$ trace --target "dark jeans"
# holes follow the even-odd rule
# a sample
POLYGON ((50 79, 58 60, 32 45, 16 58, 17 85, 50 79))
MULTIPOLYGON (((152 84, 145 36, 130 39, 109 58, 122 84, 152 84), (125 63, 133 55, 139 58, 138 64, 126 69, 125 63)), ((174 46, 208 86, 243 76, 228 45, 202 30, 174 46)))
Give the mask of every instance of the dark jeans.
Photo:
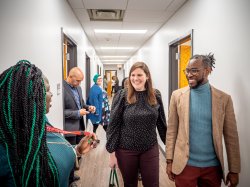
POLYGON ((143 186, 146 187, 159 187, 159 151, 158 144, 157 144, 152 147, 152 148, 148 150, 143 152, 139 151, 133 151, 121 149, 118 149, 115 153, 115 154, 117 158, 119 168, 122 174, 123 179, 124 183, 124 187, 137 187, 138 183, 138 170, 140 169, 142 180, 143 186))
POLYGON ((175 176, 175 181, 176 187, 197 187, 195 186, 202 187, 221 187, 222 175, 222 171, 220 166, 206 167, 202 168, 198 167, 190 166, 187 165, 184 169, 180 174, 175 176))

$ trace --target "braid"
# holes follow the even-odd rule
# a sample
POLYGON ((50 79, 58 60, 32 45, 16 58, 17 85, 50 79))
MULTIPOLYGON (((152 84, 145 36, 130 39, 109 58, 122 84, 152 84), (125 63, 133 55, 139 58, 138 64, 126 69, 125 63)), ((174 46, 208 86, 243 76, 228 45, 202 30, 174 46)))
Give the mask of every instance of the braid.
POLYGON ((198 59, 202 60, 203 64, 205 67, 209 67, 213 70, 214 67, 215 69, 215 61, 214 54, 210 53, 207 55, 194 55, 193 58, 192 56, 190 60, 194 59, 198 59))
POLYGON ((41 70, 24 59, 15 65, 4 71, 0 76, 0 145, 2 145, 6 151, 8 162, 14 182, 16 187, 39 186, 48 186, 55 187, 59 186, 58 173, 55 162, 50 153, 47 146, 46 139, 45 117, 46 109, 46 92, 41 70))

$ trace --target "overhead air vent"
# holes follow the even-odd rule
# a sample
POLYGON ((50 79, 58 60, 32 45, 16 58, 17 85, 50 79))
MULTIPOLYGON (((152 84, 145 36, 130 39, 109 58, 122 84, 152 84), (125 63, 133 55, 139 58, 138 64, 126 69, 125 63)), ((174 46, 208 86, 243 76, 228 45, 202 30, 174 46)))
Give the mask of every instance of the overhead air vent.
POLYGON ((114 9, 115 10, 101 9, 89 9, 87 10, 91 21, 123 21, 124 13, 125 11, 124 10, 120 10, 114 9))

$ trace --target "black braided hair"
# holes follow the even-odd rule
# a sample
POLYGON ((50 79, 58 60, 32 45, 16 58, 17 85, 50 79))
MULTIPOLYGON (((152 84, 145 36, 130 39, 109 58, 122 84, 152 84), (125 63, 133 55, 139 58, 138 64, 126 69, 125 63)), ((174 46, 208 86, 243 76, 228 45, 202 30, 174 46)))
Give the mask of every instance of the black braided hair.
POLYGON ((48 149, 46 141, 45 115, 46 111, 46 91, 41 70, 26 60, 21 60, 15 65, 4 71, 0 76, 0 145, 6 152, 8 163, 5 165, 9 165, 14 182, 16 187, 25 187, 38 186, 55 187, 59 186, 58 171, 55 163, 48 149))
POLYGON ((214 54, 210 53, 207 55, 195 55, 190 58, 190 60, 195 59, 199 59, 204 63, 202 64, 206 67, 210 67, 212 71, 214 67, 215 69, 215 61, 214 54))

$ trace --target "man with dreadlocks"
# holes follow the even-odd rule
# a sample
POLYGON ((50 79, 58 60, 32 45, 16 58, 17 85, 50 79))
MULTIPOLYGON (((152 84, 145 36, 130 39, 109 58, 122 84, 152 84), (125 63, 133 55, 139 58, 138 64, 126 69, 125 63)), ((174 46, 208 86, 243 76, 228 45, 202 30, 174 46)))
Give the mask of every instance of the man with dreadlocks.
POLYGON ((85 136, 75 148, 70 145, 60 133, 52 132, 47 131, 47 127, 53 128, 47 120, 45 114, 49 112, 50 104, 52 95, 50 91, 50 87, 47 78, 43 77, 42 73, 39 68, 31 64, 27 60, 22 60, 15 65, 4 71, 0 76, 0 161, 0 180, 1 186, 22 187, 31 187, 35 186, 48 187, 67 187, 69 175, 73 167, 76 156, 74 152, 80 155, 86 153, 92 148, 91 141, 96 139, 96 135, 92 134, 85 136))
POLYGON ((222 177, 227 186, 230 182, 230 187, 236 187, 239 181, 240 163, 239 141, 233 105, 231 97, 227 94, 215 88, 209 84, 208 77, 214 67, 215 61, 213 54, 207 55, 196 55, 191 58, 184 72, 190 86, 174 91, 172 94, 170 102, 169 111, 168 127, 166 145, 166 152, 167 166, 166 171, 170 180, 175 181, 176 187, 217 187, 221 186, 222 177), (227 153, 229 174, 225 177, 222 138, 224 137, 227 153))

